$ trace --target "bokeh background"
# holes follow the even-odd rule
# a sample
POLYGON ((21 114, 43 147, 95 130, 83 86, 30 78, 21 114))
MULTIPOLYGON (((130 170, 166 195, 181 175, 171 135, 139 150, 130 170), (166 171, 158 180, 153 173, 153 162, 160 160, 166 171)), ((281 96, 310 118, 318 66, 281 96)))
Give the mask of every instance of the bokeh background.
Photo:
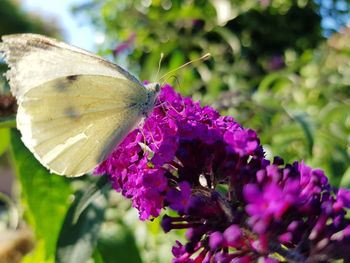
MULTIPOLYGON (((160 76, 208 52, 212 55, 210 59, 171 74, 167 81, 180 93, 201 101, 202 105, 211 105, 225 115, 231 115, 244 126, 257 130, 268 157, 278 155, 288 162, 304 159, 308 165, 324 169, 333 186, 350 188, 350 0, 248 0, 244 1, 232 0, 71 0, 58 1, 30 0, 0 0, 0 35, 28 32, 40 33, 61 39, 99 54, 123 66, 143 80, 157 81, 160 76), (162 52, 164 54, 159 73, 157 69, 162 52)), ((92 201, 75 226, 68 225, 75 198, 83 194, 83 190, 96 184, 97 178, 90 176, 72 180, 48 174, 23 146, 15 129, 14 115, 16 110, 16 101, 10 96, 8 84, 2 76, 0 85, 0 262, 55 262, 96 262, 169 262, 171 258, 171 247, 175 239, 182 239, 183 232, 164 234, 161 229, 158 218, 151 222, 139 222, 137 214, 121 196, 110 191, 92 201)), ((0 66, 1 73, 7 69, 3 62, 0 66)))

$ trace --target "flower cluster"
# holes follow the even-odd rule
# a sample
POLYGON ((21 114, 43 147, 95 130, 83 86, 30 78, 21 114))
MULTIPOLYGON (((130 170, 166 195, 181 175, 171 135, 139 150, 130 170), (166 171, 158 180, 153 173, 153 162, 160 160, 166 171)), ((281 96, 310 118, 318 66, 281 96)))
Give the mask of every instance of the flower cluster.
POLYGON ((132 200, 133 206, 138 209, 142 220, 159 216, 161 209, 170 208, 178 212, 178 217, 163 216, 162 225, 165 232, 175 229, 188 229, 186 237, 189 241, 185 244, 178 243, 173 248, 174 262, 255 262, 259 260, 263 262, 328 262, 333 259, 341 259, 350 260, 347 250, 350 246, 350 220, 345 216, 350 207, 350 192, 343 189, 338 190, 331 187, 322 171, 308 167, 303 163, 285 164, 281 158, 276 157, 272 163, 264 158, 264 154, 256 133, 252 130, 244 128, 230 117, 223 117, 210 107, 201 107, 198 102, 180 96, 169 86, 164 86, 159 97, 159 101, 153 112, 138 129, 129 134, 120 146, 96 169, 96 173, 105 173, 109 175, 114 188, 132 200))

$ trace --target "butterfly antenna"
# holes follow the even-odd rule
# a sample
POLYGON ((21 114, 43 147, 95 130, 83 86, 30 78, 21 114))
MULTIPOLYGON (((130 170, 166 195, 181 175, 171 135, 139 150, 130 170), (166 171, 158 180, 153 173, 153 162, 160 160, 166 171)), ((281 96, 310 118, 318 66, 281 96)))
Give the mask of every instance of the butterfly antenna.
POLYGON ((163 82, 161 82, 160 86, 163 86, 169 79, 174 78, 175 80, 175 81, 180 88, 180 82, 177 76, 173 75, 171 76, 170 76, 166 78, 165 78, 163 82))
POLYGON ((175 79, 175 81, 177 84, 180 89, 181 84, 180 86, 180 83, 179 78, 178 77, 174 75, 175 76, 171 76, 175 79))
POLYGON ((210 53, 206 53, 206 54, 197 59, 193 60, 190 61, 184 64, 179 67, 168 72, 158 79, 160 80, 164 78, 170 74, 172 74, 172 73, 181 69, 189 65, 199 61, 204 61, 210 58, 211 56, 211 54, 210 53))
POLYGON ((156 81, 158 81, 158 79, 160 71, 162 61, 164 56, 163 51, 160 55, 159 63, 158 64, 158 68, 156 76, 156 81))

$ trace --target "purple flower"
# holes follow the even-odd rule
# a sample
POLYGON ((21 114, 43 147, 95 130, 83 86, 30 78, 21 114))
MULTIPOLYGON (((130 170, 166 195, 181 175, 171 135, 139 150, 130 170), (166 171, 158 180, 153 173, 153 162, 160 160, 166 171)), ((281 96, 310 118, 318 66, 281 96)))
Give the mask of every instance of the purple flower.
POLYGON ((180 213, 184 213, 188 208, 191 195, 191 188, 189 183, 185 181, 179 183, 179 190, 172 188, 168 191, 166 199, 167 199, 170 208, 180 213))
POLYGON ((183 181, 187 182, 191 187, 200 185, 200 177, 206 182, 210 174, 225 173, 235 166, 235 162, 231 159, 247 159, 249 155, 263 156, 258 138, 253 130, 245 130, 231 118, 223 118, 213 109, 209 107, 200 107, 199 103, 187 98, 183 98, 169 86, 164 86, 159 96, 159 101, 154 110, 141 127, 130 133, 108 158, 95 171, 99 174, 109 174, 114 188, 133 200, 133 206, 140 210, 140 219, 145 219, 158 216, 164 205, 164 201, 177 211, 185 209, 184 202, 182 209, 179 203, 175 205, 173 197, 183 181), (229 129, 231 137, 227 143, 224 138, 229 129), (150 201, 150 197, 158 199, 150 201), (143 145, 147 145, 147 150, 144 149, 143 145))
POLYGON ((252 226, 253 230, 262 235, 267 229, 266 229, 270 224, 271 220, 280 220, 283 215, 289 207, 293 202, 295 200, 289 200, 288 196, 284 192, 278 185, 272 183, 267 185, 261 190, 259 190, 258 186, 253 184, 247 184, 244 188, 244 196, 248 203, 246 206, 246 212, 251 216, 249 221, 252 226))
POLYGON ((267 69, 271 71, 276 71, 284 68, 285 66, 285 62, 283 56, 279 55, 275 55, 271 57, 270 57, 268 61, 267 62, 267 69))
POLYGON ((160 94, 158 102, 153 112, 138 129, 130 133, 108 158, 96 169, 96 173, 104 173, 108 174, 114 189, 131 199, 133 206, 139 210, 140 219, 144 220, 159 216, 161 210, 165 208, 175 210, 178 216, 164 215, 162 225, 165 232, 177 229, 187 229, 186 244, 177 243, 173 248, 174 262, 278 262, 275 257, 294 262, 316 261, 330 262, 337 259, 350 260, 348 250, 350 246, 350 220, 345 216, 350 208, 350 194, 348 190, 332 188, 322 170, 309 168, 304 162, 289 164, 284 164, 283 158, 275 157, 272 163, 264 158, 264 153, 256 133, 252 130, 244 128, 231 117, 220 116, 218 112, 208 106, 204 107, 188 98, 183 98, 169 86, 164 86, 160 94))
POLYGON ((344 206, 345 207, 349 209, 350 209, 350 191, 347 189, 339 189, 337 193, 337 201, 334 203, 333 208, 333 209, 337 210, 341 210, 344 206))
POLYGON ((224 243, 224 238, 222 233, 218 231, 217 231, 210 234, 209 239, 209 246, 212 251, 214 251, 221 248, 224 243))
POLYGON ((234 225, 234 224, 225 229, 224 233, 223 231, 223 235, 225 239, 226 244, 233 247, 238 246, 242 236, 244 235, 238 225, 234 225))

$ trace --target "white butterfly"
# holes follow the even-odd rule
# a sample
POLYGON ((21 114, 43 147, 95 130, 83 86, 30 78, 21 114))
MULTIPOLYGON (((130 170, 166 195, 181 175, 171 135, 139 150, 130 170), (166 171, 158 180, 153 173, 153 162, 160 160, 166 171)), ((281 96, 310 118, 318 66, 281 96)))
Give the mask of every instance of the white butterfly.
POLYGON ((143 118, 152 111, 160 88, 159 83, 144 85, 128 72, 119 66, 89 52, 45 36, 34 34, 3 35, 0 50, 10 68, 6 75, 13 93, 18 100, 17 127, 22 135, 22 140, 26 146, 44 166, 54 173, 71 177, 79 176, 90 171, 105 159, 108 155, 143 118))

